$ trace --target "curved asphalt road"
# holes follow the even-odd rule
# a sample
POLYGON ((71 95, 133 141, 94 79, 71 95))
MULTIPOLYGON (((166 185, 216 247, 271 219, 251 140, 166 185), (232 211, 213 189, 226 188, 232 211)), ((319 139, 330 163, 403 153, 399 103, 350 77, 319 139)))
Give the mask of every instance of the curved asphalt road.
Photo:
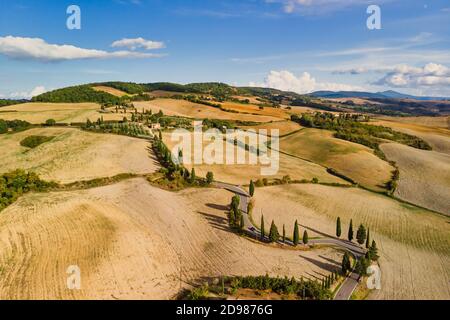
MULTIPOLYGON (((239 186, 220 182, 214 182, 214 186, 217 188, 224 189, 234 193, 240 197, 240 209, 243 214, 244 220, 244 227, 245 231, 256 238, 260 237, 260 233, 250 220, 247 210, 250 197, 247 191, 239 186)), ((352 242, 336 238, 324 238, 320 239, 314 239, 309 241, 309 244, 316 245, 320 245, 320 244, 340 247, 348 251, 358 259, 365 254, 365 250, 352 242)), ((349 300, 358 283, 359 275, 354 271, 346 278, 336 294, 333 300, 349 300)), ((291 241, 287 240, 286 243, 293 245, 291 241)))

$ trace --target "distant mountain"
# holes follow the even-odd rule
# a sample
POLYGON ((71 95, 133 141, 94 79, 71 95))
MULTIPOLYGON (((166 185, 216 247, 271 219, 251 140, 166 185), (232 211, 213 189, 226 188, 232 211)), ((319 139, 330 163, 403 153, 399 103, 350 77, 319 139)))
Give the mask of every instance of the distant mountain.
POLYGON ((373 93, 369 92, 349 91, 337 91, 339 92, 331 91, 317 91, 310 94, 310 96, 316 97, 333 99, 334 98, 356 98, 379 99, 411 99, 423 101, 432 100, 450 100, 450 98, 440 97, 413 96, 413 95, 404 94, 391 90, 386 91, 373 93))

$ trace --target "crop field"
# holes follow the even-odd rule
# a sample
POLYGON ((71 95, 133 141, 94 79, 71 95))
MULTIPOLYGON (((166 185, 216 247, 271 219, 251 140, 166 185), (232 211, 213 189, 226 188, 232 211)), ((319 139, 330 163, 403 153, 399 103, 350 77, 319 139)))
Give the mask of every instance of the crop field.
POLYGON ((377 243, 382 274, 382 289, 373 291, 368 298, 376 299, 450 299, 450 228, 450 218, 405 204, 384 196, 356 188, 332 187, 310 184, 256 188, 256 201, 252 219, 259 225, 261 213, 269 225, 273 219, 280 230, 285 223, 287 235, 291 236, 295 219, 299 222, 301 235, 306 228, 311 236, 335 236, 336 218, 341 216, 342 224, 342 238, 346 238, 349 221, 353 219, 354 231, 361 222, 369 227, 371 236, 377 243))
POLYGON ((223 111, 215 107, 193 103, 185 100, 169 99, 158 99, 148 102, 134 102, 134 104, 138 110, 144 109, 145 110, 151 110, 155 113, 161 111, 166 115, 187 117, 197 119, 211 119, 234 120, 261 122, 266 122, 280 120, 279 118, 262 114, 260 115, 245 114, 223 111))
POLYGON ((48 194, 28 194, 0 214, 0 262, 1 268, 0 299, 171 299, 182 289, 203 277, 216 277, 224 275, 241 275, 304 276, 311 279, 320 279, 336 269, 343 255, 332 248, 323 248, 311 251, 293 251, 254 243, 229 232, 225 212, 232 195, 224 190, 210 189, 198 189, 172 193, 151 186, 143 179, 133 179, 114 185, 77 192, 56 192, 48 194), (81 290, 70 290, 66 289, 67 267, 77 265, 81 272, 81 290))
POLYGON ((125 114, 106 113, 104 114, 99 112, 100 106, 94 103, 26 103, 24 104, 14 105, 6 107, 2 107, 0 110, 0 119, 9 120, 23 120, 33 124, 40 124, 49 119, 53 119, 59 123, 84 122, 88 119, 94 121, 103 116, 104 120, 122 120, 125 114))
MULTIPOLYGON (((270 180, 275 179, 280 179, 287 175, 294 180, 300 180, 305 179, 310 180, 316 177, 320 182, 333 183, 339 183, 348 184, 347 182, 326 172, 326 169, 316 164, 300 159, 286 155, 280 153, 279 164, 279 170, 275 175, 265 176, 261 174, 261 169, 265 167, 269 167, 269 165, 257 164, 208 164, 204 163, 199 165, 194 165, 197 176, 206 176, 208 171, 213 172, 216 180, 224 182, 239 184, 248 184, 251 179, 255 180, 266 178, 270 180)), ((179 143, 172 141, 170 133, 165 133, 162 138, 171 151, 179 143)), ((225 159, 224 152, 226 149, 226 144, 231 145, 233 143, 228 141, 223 143, 222 151, 217 156, 221 159, 225 159)), ((203 143, 203 151, 206 149, 210 142, 203 143)), ((193 168, 193 164, 184 164, 189 169, 193 168)), ((245 158, 249 160, 249 152, 245 151, 245 158)), ((193 150, 191 150, 191 163, 193 163, 193 150)), ((186 150, 183 150, 184 156, 187 157, 186 150)), ((235 159, 237 152, 235 150, 235 159)))
POLYGON ((290 121, 272 121, 274 122, 270 122, 261 124, 254 126, 241 126, 240 129, 244 130, 253 129, 257 131, 263 129, 267 130, 268 135, 270 135, 270 130, 274 129, 278 129, 279 131, 279 135, 282 136, 292 133, 301 129, 302 128, 298 123, 290 121))
POLYGON ((450 130, 448 127, 448 117, 438 117, 434 118, 426 117, 418 117, 414 118, 399 118, 375 121, 373 124, 381 125, 393 128, 395 130, 420 137, 431 145, 434 151, 445 153, 450 155, 450 130), (447 127, 444 126, 447 120, 447 127))
POLYGON ((259 106, 252 104, 244 104, 232 102, 223 102, 225 103, 220 103, 225 110, 230 110, 245 114, 253 114, 270 116, 282 119, 288 119, 289 115, 282 109, 280 108, 266 107, 262 107, 262 110, 259 106))
POLYGON ((75 129, 63 128, 37 128, 17 133, 0 135, 0 151, 2 155, 0 159, 0 166, 2 173, 19 168, 32 170, 40 174, 42 178, 59 182, 66 183, 82 180, 89 180, 102 177, 108 177, 123 173, 151 173, 158 169, 158 164, 151 158, 147 149, 149 145, 148 141, 123 136, 96 134, 75 129), (32 136, 55 136, 52 140, 32 149, 21 146, 20 143, 25 137, 32 136))
POLYGON ((122 97, 128 95, 130 95, 129 94, 121 90, 106 86, 96 86, 91 88, 97 91, 105 92, 118 97, 122 97))
POLYGON ((415 149, 399 144, 390 143, 381 145, 381 148, 388 158, 396 162, 400 172, 400 177, 395 195, 400 198, 412 203, 437 211, 444 214, 450 215, 450 155, 433 151, 427 151, 415 149))
POLYGON ((423 116, 417 117, 383 117, 379 116, 378 119, 391 122, 407 124, 414 125, 419 125, 418 129, 423 126, 429 127, 450 129, 450 116, 430 117, 423 116))
POLYGON ((338 139, 332 137, 332 132, 324 130, 314 129, 304 129, 300 131, 285 137, 280 140, 280 150, 287 153, 322 165, 334 169, 364 186, 377 190, 381 190, 385 183, 390 180, 392 172, 394 168, 384 161, 374 155, 372 150, 361 145, 338 139))

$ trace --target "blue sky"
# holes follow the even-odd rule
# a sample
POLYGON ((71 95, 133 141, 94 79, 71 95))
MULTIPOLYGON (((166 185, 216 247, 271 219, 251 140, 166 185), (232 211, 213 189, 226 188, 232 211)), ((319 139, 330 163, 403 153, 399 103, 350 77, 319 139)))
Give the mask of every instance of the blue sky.
POLYGON ((450 96, 450 1, 382 0, 374 1, 360 0, 199 0, 195 1, 167 0, 112 0, 82 1, 26 0, 12 1, 0 0, 0 97, 27 97, 48 90, 76 84, 112 80, 143 82, 169 81, 182 83, 212 81, 219 81, 231 84, 267 86, 304 93, 319 90, 361 90, 380 91, 390 89, 412 94, 450 96), (369 15, 366 11, 369 4, 377 4, 381 9, 382 30, 369 30, 365 24, 369 15), (67 30, 67 7, 74 4, 81 8, 81 30, 67 30))

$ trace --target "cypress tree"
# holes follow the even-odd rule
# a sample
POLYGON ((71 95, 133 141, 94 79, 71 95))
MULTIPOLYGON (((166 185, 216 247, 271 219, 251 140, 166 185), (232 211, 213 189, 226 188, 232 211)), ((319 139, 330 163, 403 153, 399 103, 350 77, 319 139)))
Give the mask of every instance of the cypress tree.
POLYGON ((274 222, 275 221, 272 221, 270 229, 269 238, 270 242, 277 242, 279 237, 278 229, 277 228, 274 222))
POLYGON ((367 236, 365 227, 361 224, 358 229, 356 234, 357 242, 361 245, 365 243, 366 237, 367 236))
POLYGON ((265 236, 265 230, 264 221, 264 217, 262 214, 261 219, 261 223, 260 227, 261 231, 261 240, 264 240, 265 236))
POLYGON ((345 276, 350 269, 351 271, 351 264, 349 255, 346 251, 343 257, 341 268, 343 276, 344 274, 345 276))
POLYGON ((339 238, 341 235, 341 221, 340 217, 337 218, 336 231, 336 236, 339 238))
POLYGON ((196 179, 196 177, 195 168, 192 168, 190 177, 191 181, 191 183, 194 183, 196 179))
POLYGON ((296 219, 294 227, 293 240, 294 245, 297 246, 299 242, 299 229, 297 220, 296 219))
POLYGON ((350 222, 348 233, 348 240, 351 241, 353 240, 354 233, 353 230, 353 223, 351 219, 350 222))
POLYGON ((368 228, 366 240, 365 246, 367 250, 370 246, 370 228, 368 228))
POLYGON ((286 235, 285 226, 283 223, 283 243, 285 243, 286 239, 286 235))
POLYGON ((306 230, 305 229, 303 236, 303 242, 305 245, 308 244, 309 240, 308 234, 306 230))
POLYGON ((229 222, 230 226, 234 226, 235 222, 235 214, 233 209, 230 210, 229 218, 229 222))
POLYGON ((213 172, 207 172, 206 178, 207 182, 207 184, 211 184, 214 180, 214 177, 213 172))
POLYGON ((378 251, 375 240, 374 241, 373 239, 372 244, 369 250, 369 255, 371 260, 373 261, 377 261, 379 257, 378 255, 378 251))
POLYGON ((254 195, 255 188, 253 180, 250 181, 249 192, 250 196, 253 197, 254 195))

